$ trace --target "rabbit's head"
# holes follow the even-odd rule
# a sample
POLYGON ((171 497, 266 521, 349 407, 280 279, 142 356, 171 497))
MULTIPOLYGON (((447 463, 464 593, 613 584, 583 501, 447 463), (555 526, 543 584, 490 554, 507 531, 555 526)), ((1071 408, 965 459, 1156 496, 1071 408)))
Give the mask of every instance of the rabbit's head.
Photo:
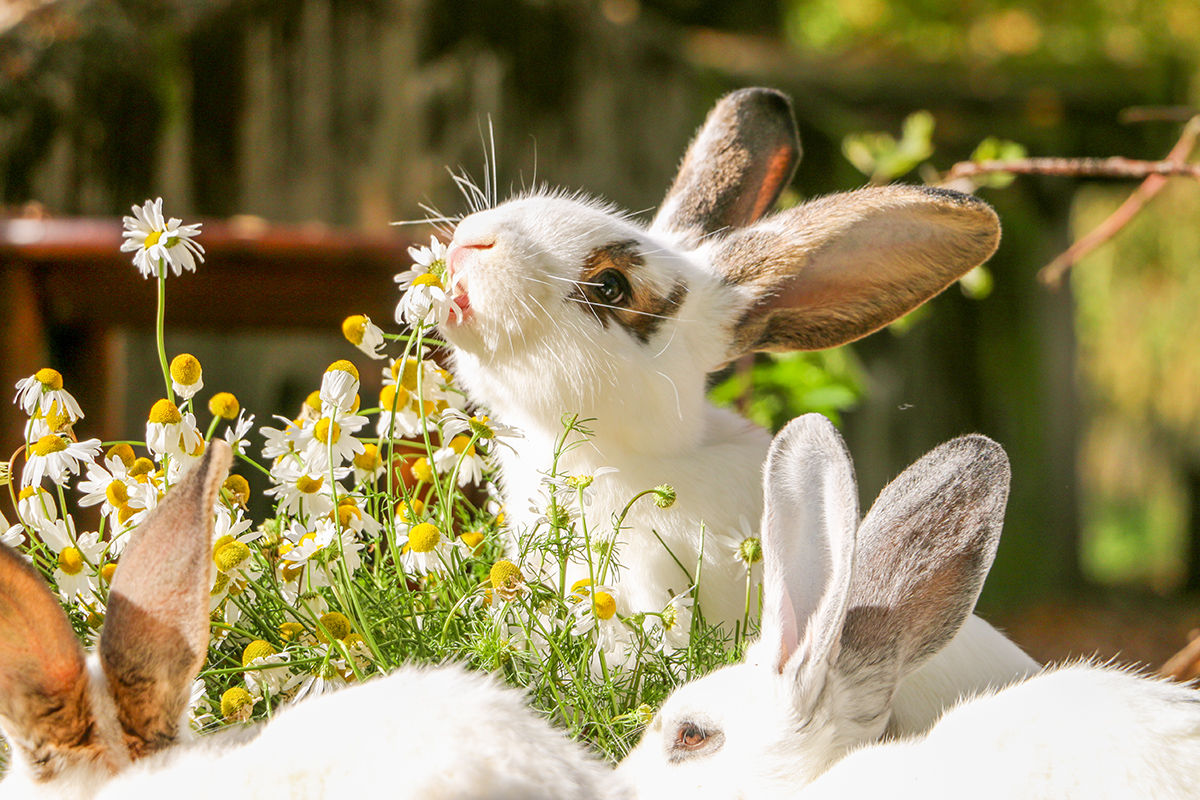
POLYGON ((931 451, 886 487, 860 526, 853 464, 839 435, 826 418, 811 414, 794 421, 776 436, 766 466, 762 540, 765 566, 761 633, 740 665, 724 668, 679 689, 667 700, 619 771, 644 797, 684 793, 699 797, 733 797, 750 787, 803 787, 856 745, 878 739, 887 730, 892 700, 900 681, 949 642, 972 611, 998 544, 1009 483, 1008 460, 999 445, 981 436, 960 437, 931 451))
POLYGON ((442 325, 442 334, 455 347, 458 372, 470 393, 498 414, 556 429, 563 411, 579 411, 632 441, 683 440, 698 435, 706 375, 738 356, 755 351, 827 348, 857 339, 910 311, 992 254, 999 241, 998 219, 986 203, 956 192, 911 186, 874 187, 822 198, 767 216, 791 178, 801 152, 789 100, 778 91, 747 88, 720 100, 688 149, 676 180, 648 228, 603 203, 563 193, 533 192, 467 216, 457 226, 447 256, 454 300, 464 312, 442 325))
POLYGON ((222 440, 213 440, 202 460, 178 483, 132 535, 112 580, 97 657, 87 659, 61 607, 40 576, 14 551, 0 546, 0 726, 12 749, 12 766, 2 788, 18 796, 62 798, 91 795, 108 779, 133 762, 161 751, 188 735, 186 720, 191 684, 203 663, 209 640, 209 592, 211 587, 213 506, 232 459, 230 448, 222 440))

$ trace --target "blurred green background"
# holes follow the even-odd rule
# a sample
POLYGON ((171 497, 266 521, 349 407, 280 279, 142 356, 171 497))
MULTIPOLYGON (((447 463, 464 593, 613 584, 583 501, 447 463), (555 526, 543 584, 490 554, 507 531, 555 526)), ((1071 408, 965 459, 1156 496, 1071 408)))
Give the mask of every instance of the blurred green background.
MULTIPOLYGON (((8 216, 114 216, 148 197, 163 196, 168 214, 189 220, 244 216, 402 236, 388 222, 423 218, 422 203, 452 214, 464 209, 445 168, 483 175, 485 129, 493 125, 501 192, 543 181, 604 196, 636 212, 655 208, 695 127, 718 95, 746 85, 771 85, 792 94, 805 152, 791 200, 888 179, 920 181, 970 156, 987 137, 1019 143, 1030 156, 1163 158, 1199 102, 1200 5, 1193 0, 509 0, 15 0, 0 10, 0 194, 8 216)), ((931 447, 955 435, 978 430, 1002 442, 1013 460, 1014 480, 1004 540, 980 607, 1042 657, 1097 651, 1156 662, 1179 648, 1200 615, 1200 290, 1200 187, 1187 178, 1174 181, 1127 230, 1081 263, 1058 291, 1040 285, 1036 272, 1117 206, 1135 182, 1024 176, 979 192, 1001 213, 1005 236, 999 252, 969 286, 954 287, 904 323, 834 353, 767 358, 738 367, 715 392, 771 426, 812 408, 837 418, 855 455, 865 507, 889 478, 931 447)), ((335 330, 243 335, 180 330, 172 347, 197 353, 214 385, 237 391, 256 412, 288 412, 330 359, 351 355, 335 330)), ((147 320, 130 320, 122 345, 130 364, 148 363, 147 320)), ((88 367, 73 355, 71 330, 51 331, 52 355, 67 373, 88 367)), ((127 396, 142 398, 139 369, 129 367, 127 396)), ((137 435, 144 408, 127 412, 128 435, 137 435)), ((354 314, 355 297, 330 297, 354 314)))

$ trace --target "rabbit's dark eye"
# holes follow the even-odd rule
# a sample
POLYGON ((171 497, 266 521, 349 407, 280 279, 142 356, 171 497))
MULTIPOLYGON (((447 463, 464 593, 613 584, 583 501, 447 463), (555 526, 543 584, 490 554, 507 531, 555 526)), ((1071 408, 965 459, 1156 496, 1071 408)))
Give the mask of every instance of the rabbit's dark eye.
POLYGON ((590 288, 592 293, 597 300, 607 305, 616 306, 624 306, 630 302, 632 294, 630 285, 625 275, 617 269, 606 269, 592 279, 590 288))

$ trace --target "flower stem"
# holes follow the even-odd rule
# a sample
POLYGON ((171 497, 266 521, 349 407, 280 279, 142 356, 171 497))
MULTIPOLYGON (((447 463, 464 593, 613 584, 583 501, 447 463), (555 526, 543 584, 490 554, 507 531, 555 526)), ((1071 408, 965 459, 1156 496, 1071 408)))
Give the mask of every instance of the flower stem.
POLYGON ((173 391, 169 368, 166 356, 164 336, 165 328, 165 295, 167 266, 160 257, 158 267, 158 283, 156 333, 156 340, 160 364, 164 379, 167 399, 174 403, 175 399, 173 391))

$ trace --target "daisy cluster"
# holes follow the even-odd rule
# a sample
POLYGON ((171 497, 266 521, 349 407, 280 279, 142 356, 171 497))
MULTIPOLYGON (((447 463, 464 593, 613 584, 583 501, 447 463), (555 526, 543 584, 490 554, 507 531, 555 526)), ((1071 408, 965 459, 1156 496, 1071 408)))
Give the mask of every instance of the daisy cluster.
MULTIPOLYGON (((614 756, 621 754, 653 704, 684 678, 733 657, 722 632, 709 629, 693 610, 694 591, 672 598, 665 606, 622 617, 616 581, 615 527, 590 526, 586 514, 591 483, 604 475, 545 475, 535 530, 510 532, 493 482, 495 452, 522 435, 470 405, 438 358, 436 326, 460 310, 448 297, 444 244, 409 249, 415 265, 396 279, 403 291, 395 311, 403 332, 386 333, 364 315, 346 317, 341 332, 381 372, 366 400, 358 365, 347 359, 329 364, 298 411, 259 428, 230 392, 205 390, 201 363, 189 353, 166 360, 161 319, 166 277, 194 270, 203 259, 198 226, 163 217, 160 199, 133 208, 123 246, 142 275, 158 277, 160 306, 158 336, 164 396, 150 402, 142 441, 105 442, 76 436, 85 415, 58 372, 48 367, 17 383, 15 401, 28 415, 22 451, 8 464, 14 523, 4 520, 2 542, 21 551, 51 582, 83 638, 93 640, 106 612, 107 585, 131 534, 217 436, 224 436, 238 457, 213 509, 211 640, 207 666, 194 687, 190 711, 197 727, 237 723, 273 713, 276 708, 411 661, 467 661, 529 689, 531 699, 614 756), (559 564, 588 563, 590 578, 568 584, 559 564)), ((673 502, 673 491, 663 486, 643 493, 662 506, 673 502)), ((570 420, 562 441, 572 432, 586 434, 585 421, 570 420)))

